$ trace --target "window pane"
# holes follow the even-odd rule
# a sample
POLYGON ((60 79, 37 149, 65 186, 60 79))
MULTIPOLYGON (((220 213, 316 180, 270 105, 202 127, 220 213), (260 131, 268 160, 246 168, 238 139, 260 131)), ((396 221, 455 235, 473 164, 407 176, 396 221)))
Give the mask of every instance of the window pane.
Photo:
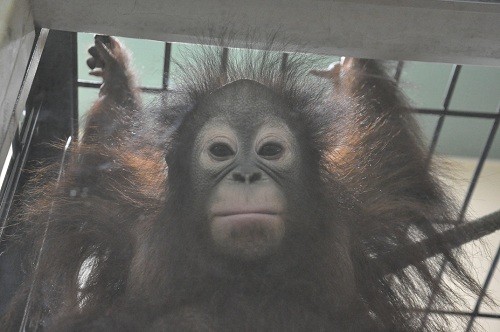
POLYGON ((406 61, 404 65, 400 80, 401 87, 412 102, 415 107, 421 108, 442 109, 443 103, 446 92, 447 84, 451 73, 452 65, 448 64, 430 63, 406 61))
POLYGON ((455 110, 481 112, 496 112, 500 101, 500 68, 472 66, 464 66, 461 70, 453 96, 450 105, 450 109, 455 110))
POLYGON ((480 156, 486 143, 493 121, 489 119, 482 119, 461 117, 447 116, 444 121, 437 146, 437 151, 442 154, 465 157, 471 157, 476 158, 480 156))

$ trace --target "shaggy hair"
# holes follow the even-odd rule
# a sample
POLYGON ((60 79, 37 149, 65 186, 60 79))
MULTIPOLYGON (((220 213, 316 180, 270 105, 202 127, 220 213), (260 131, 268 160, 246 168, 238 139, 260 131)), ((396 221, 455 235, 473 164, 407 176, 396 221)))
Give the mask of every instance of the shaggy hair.
MULTIPOLYGON (((436 304, 454 307, 461 300, 452 286, 458 285, 473 293, 480 289, 459 262, 460 250, 450 250, 446 243, 428 243, 430 252, 441 252, 438 256, 401 268, 415 254, 408 249, 420 240, 435 238, 456 216, 456 212, 431 170, 407 102, 378 61, 348 59, 338 74, 332 73, 330 79, 310 75, 309 71, 315 67, 312 57, 298 53, 282 54, 274 42, 261 46, 261 50, 225 50, 221 47, 209 46, 198 49, 178 63, 180 76, 175 78, 175 90, 167 93, 157 102, 142 108, 138 102, 138 91, 132 88, 129 101, 108 105, 103 114, 102 100, 92 107, 83 140, 74 148, 62 179, 40 186, 35 182, 29 195, 22 197, 27 202, 15 221, 29 224, 28 241, 33 244, 33 253, 27 259, 33 271, 18 294, 4 323, 8 329, 22 321, 25 300, 34 282, 29 303, 28 328, 49 327, 60 322, 96 319, 100 313, 146 301, 131 296, 156 296, 147 304, 154 308, 161 305, 162 296, 169 293, 165 281, 167 254, 155 247, 147 252, 152 258, 147 266, 138 266, 134 257, 153 236, 160 225, 175 223, 175 209, 186 195, 183 180, 188 176, 184 158, 189 140, 206 118, 196 107, 207 95, 235 80, 250 79, 262 83, 288 103, 290 113, 280 115, 310 150, 312 158, 307 163, 318 176, 318 193, 345 209, 350 218, 348 225, 351 234, 348 259, 352 260, 361 310, 371 319, 370 325, 389 331, 434 331, 446 329, 446 317, 435 315, 423 323, 423 309, 432 295, 436 304), (444 261, 451 283, 438 283, 437 276, 444 261), (43 251, 38 265, 38 251, 41 246, 43 251), (227 57, 227 64, 221 63, 222 57, 227 57), (140 269, 142 274, 131 272, 140 269)), ((170 237, 172 243, 180 252, 190 245, 170 237)), ((206 280, 201 275, 184 275, 191 284, 206 280)), ((175 267, 193 273, 177 261, 175 267)), ((307 278, 315 271, 305 271, 303 277, 307 278)), ((330 215, 331 222, 336 222, 338 216, 330 215)))

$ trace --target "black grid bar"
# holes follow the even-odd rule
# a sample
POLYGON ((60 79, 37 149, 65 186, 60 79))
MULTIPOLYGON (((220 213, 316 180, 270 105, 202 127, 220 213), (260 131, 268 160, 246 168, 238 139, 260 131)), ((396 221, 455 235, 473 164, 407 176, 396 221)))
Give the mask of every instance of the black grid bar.
POLYGON ((71 102, 72 104, 72 116, 71 120, 72 124, 71 132, 71 136, 76 139, 80 136, 78 135, 79 129, 79 118, 78 85, 77 86, 78 78, 78 47, 77 34, 71 34, 70 40, 72 49, 72 59, 74 59, 75 65, 73 66, 72 73, 73 82, 72 83, 72 92, 71 94, 72 98, 71 102))
POLYGON ((221 71, 222 75, 226 76, 227 74, 227 69, 229 53, 229 49, 226 47, 224 47, 221 56, 221 71))
POLYGON ((289 55, 288 53, 283 53, 282 56, 281 64, 280 69, 282 73, 285 72, 287 65, 287 63, 289 55))
MULTIPOLYGON (((443 104, 443 109, 442 113, 439 117, 433 137, 429 150, 427 162, 429 165, 435 151, 437 144, 444 122, 446 116, 448 112, 450 102, 452 98, 455 88, 461 69, 461 65, 454 65, 453 68, 452 73, 448 82, 446 95, 443 104)), ((443 276, 445 270, 446 270, 447 263, 445 260, 441 265, 440 269, 436 278, 434 286, 426 308, 424 316, 421 321, 420 325, 420 329, 423 330, 427 324, 429 317, 430 311, 435 301, 436 297, 436 293, 443 276)))
POLYGON ((428 159, 430 160, 435 151, 438 139, 444 123, 445 116, 448 114, 449 104, 453 95, 455 88, 461 69, 461 65, 454 65, 453 69, 452 74, 448 83, 446 96, 444 100, 443 111, 439 118, 433 137, 429 151, 429 155, 428 159))
POLYGON ((394 78, 397 83, 399 83, 403 69, 404 65, 404 61, 398 61, 394 78))
MULTIPOLYGON (((446 112, 446 116, 487 119, 496 119, 500 117, 500 114, 483 112, 465 111, 449 110, 446 112)), ((420 114, 442 116, 444 112, 444 109, 431 109, 417 108, 410 111, 420 114)), ((94 88, 98 89, 103 84, 95 81, 83 80, 78 80, 77 85, 79 87, 94 88)), ((160 88, 152 87, 140 87, 142 92, 153 93, 161 93, 165 91, 170 91, 166 82, 164 83, 165 87, 160 88)), ((285 52, 282 61, 281 68, 285 67, 288 56, 285 52)))
POLYGON ((474 118, 491 119, 496 119, 500 117, 500 115, 495 113, 477 112, 470 111, 466 111, 448 110, 444 115, 444 110, 440 109, 414 109, 413 112, 421 114, 436 115, 440 116, 442 115, 460 117, 474 118))
MULTIPOLYGON (((492 145, 497 131, 500 120, 500 105, 497 114, 488 114, 488 118, 491 118, 495 120, 479 160, 460 211, 458 218, 459 222, 463 221, 475 188, 483 167, 492 145)), ((435 150, 441 129, 446 115, 451 115, 448 109, 461 68, 459 65, 455 65, 448 87, 448 91, 444 103, 444 108, 440 116, 433 139, 429 154, 429 160, 432 154, 435 150)), ((498 257, 495 258, 490 268, 488 276, 479 296, 474 310, 471 314, 471 318, 466 329, 466 332, 470 331, 476 316, 478 316, 478 311, 491 278, 490 274, 492 275, 498 262, 498 257)), ((429 300, 424 318, 422 319, 421 328, 425 327, 433 304, 435 300, 435 294, 436 290, 434 289, 429 300)), ((442 264, 436 280, 435 288, 442 282, 442 278, 448 262, 444 261, 442 264)), ((484 118, 485 113, 478 113, 484 118)))
POLYGON ((163 91, 168 90, 169 78, 170 72, 170 68, 171 48, 171 43, 165 43, 164 52, 163 74, 162 79, 162 89, 163 91))
MULTIPOLYGON (((485 318, 491 318, 500 319, 500 314, 480 313, 473 314, 472 312, 460 311, 439 310, 434 309, 429 311, 432 314, 448 315, 461 316, 468 316, 470 317, 474 315, 475 316, 485 318)), ((426 310, 424 309, 409 309, 412 311, 420 312, 424 312, 426 310)))

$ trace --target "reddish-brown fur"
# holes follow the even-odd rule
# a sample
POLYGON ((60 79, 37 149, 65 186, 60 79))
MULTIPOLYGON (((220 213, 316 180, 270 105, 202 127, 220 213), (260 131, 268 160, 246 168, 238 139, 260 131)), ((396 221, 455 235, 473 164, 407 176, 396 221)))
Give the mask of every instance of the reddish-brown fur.
MULTIPOLYGON (((302 55, 291 55, 283 72, 273 55, 251 55, 240 64, 229 65, 222 71, 215 54, 195 55, 187 66, 180 96, 168 95, 165 103, 152 110, 143 109, 123 45, 112 38, 107 46, 97 37, 91 64, 99 69, 93 72, 105 78, 100 97, 91 109, 82 141, 72 153, 72 159, 61 182, 49 184, 21 218, 34 224, 32 234, 43 234, 48 222, 48 234, 39 268, 18 295, 4 324, 9 327, 19 324, 26 294, 34 277, 35 286, 30 305, 29 327, 51 330, 127 330, 328 331, 418 331, 422 314, 417 309, 434 290, 438 260, 428 260, 392 274, 387 274, 399 259, 382 254, 440 232, 440 221, 453 219, 453 209, 430 170, 407 104, 395 84, 376 61, 349 59, 328 71, 315 73, 322 78, 306 78, 309 64, 302 55), (189 138, 197 132, 192 109, 204 95, 240 77, 259 81, 289 102, 291 110, 287 123, 310 150, 314 160, 308 160, 311 188, 296 188, 300 192, 308 192, 304 205, 323 208, 297 211, 303 220, 305 238, 288 239, 295 244, 271 267, 263 268, 242 264, 236 268, 227 262, 209 261, 199 264, 200 249, 195 235, 186 234, 185 202, 190 193, 181 181, 188 176, 185 156, 189 138), (78 289, 78 274, 82 265, 91 256, 95 264, 83 289, 78 289), (316 222, 322 231, 307 229, 316 222)), ((458 253, 451 253, 444 244, 435 243, 451 266, 451 276, 465 288, 476 292, 477 287, 457 260, 458 253)), ((437 288, 437 301, 453 305, 457 297, 445 284, 437 288)), ((445 319, 437 319, 422 328, 432 332, 447 325, 445 319)), ((34 249, 40 248, 42 239, 35 235, 34 249)), ((413 254, 401 250, 401 258, 413 254)))

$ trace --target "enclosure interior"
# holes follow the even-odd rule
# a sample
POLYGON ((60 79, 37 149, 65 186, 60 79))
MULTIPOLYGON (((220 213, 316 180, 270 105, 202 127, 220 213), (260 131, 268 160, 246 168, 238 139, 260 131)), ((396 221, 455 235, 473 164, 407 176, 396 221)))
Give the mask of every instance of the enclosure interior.
MULTIPOLYGON (((451 164, 452 175, 443 179, 450 187, 463 215, 474 219, 498 210, 500 194, 500 135, 495 135, 500 119, 500 68, 494 67, 406 61, 388 61, 391 73, 415 107, 415 115, 422 128, 424 138, 430 154, 451 164)), ((9 235, 13 230, 6 222, 14 195, 30 176, 23 168, 35 165, 40 158, 60 162, 61 152, 41 143, 56 139, 64 141, 71 135, 76 140, 85 113, 97 97, 100 82, 88 74, 86 51, 93 41, 93 34, 66 32, 42 29, 38 30, 31 62, 41 60, 35 75, 27 71, 24 86, 16 107, 22 109, 22 117, 16 125, 16 132, 6 159, 3 163, 0 180, 1 188, 1 250, 5 247, 9 235)), ((197 49, 197 44, 166 43, 157 41, 121 38, 133 54, 133 62, 139 76, 145 103, 151 102, 163 91, 176 89, 176 76, 174 62, 182 62, 182 49, 197 49)), ((472 259, 479 283, 500 303, 500 269, 497 264, 500 250, 500 233, 496 232, 483 239, 485 247, 473 242, 465 246, 472 259)), ((460 312, 434 306, 431 298, 426 309, 430 315, 470 316, 469 330, 476 323, 481 324, 486 331, 498 331, 500 327, 500 306, 486 306, 482 295, 476 298, 469 298, 460 312)), ((318 58, 324 66, 339 60, 339 56, 309 55, 318 58)), ((1 270, 17 262, 10 257, 4 258, 0 257, 1 270)), ((238 49, 228 49, 229 53, 237 54, 238 49)), ((447 282, 445 270, 442 282, 447 282)), ((9 293, 8 289, 1 290, 9 293)))

